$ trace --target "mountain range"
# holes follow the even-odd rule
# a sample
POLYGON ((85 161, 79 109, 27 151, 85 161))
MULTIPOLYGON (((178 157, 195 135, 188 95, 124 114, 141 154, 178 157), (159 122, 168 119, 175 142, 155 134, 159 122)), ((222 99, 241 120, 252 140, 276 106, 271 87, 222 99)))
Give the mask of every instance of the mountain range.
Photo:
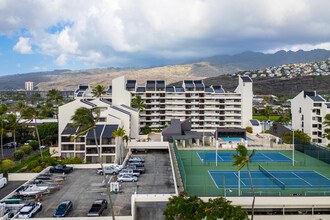
POLYGON ((209 77, 215 77, 221 75, 234 73, 245 70, 253 70, 267 67, 293 63, 301 63, 325 60, 330 58, 330 50, 316 49, 318 50, 306 51, 300 50, 296 52, 290 51, 279 51, 273 54, 268 54, 257 52, 253 52, 249 51, 234 55, 221 55, 191 60, 185 62, 177 65, 172 65, 148 68, 135 67, 123 68, 101 68, 81 70, 68 70, 68 69, 43 72, 37 72, 21 74, 8 75, 0 77, 0 90, 9 90, 24 89, 25 81, 33 81, 38 90, 46 90, 54 88, 60 90, 70 90, 74 89, 80 84, 90 84, 92 85, 100 83, 106 85, 111 84, 111 80, 116 77, 122 75, 126 75, 128 79, 137 79, 141 84, 147 79, 164 79, 169 83, 173 83, 185 79, 203 79, 209 77))

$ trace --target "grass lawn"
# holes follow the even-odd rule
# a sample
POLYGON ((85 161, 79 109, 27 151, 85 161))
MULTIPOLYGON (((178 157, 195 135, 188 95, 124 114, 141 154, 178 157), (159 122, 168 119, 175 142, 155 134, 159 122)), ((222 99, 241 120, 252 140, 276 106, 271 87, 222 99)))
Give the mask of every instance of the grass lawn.
MULTIPOLYGON (((269 119, 265 116, 253 116, 253 119, 256 119, 260 121, 266 121, 269 119)), ((278 121, 280 117, 281 116, 271 116, 268 118, 272 121, 278 121)))

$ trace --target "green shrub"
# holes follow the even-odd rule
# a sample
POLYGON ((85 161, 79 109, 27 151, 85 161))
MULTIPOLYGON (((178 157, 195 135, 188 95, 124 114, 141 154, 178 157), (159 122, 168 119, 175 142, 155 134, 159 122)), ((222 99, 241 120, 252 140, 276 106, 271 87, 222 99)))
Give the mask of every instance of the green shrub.
POLYGON ((29 145, 30 146, 31 146, 33 150, 38 150, 39 148, 39 142, 35 140, 34 140, 30 142, 29 145))
POLYGON ((249 133, 252 133, 253 131, 252 127, 248 127, 250 126, 246 127, 246 131, 249 133))
POLYGON ((28 164, 27 169, 30 170, 31 170, 37 167, 38 166, 40 166, 40 162, 36 160, 34 161, 32 161, 28 164))
POLYGON ((41 166, 37 166, 37 167, 31 170, 31 172, 38 172, 38 173, 42 171, 43 169, 43 167, 41 166))
POLYGON ((14 152, 13 155, 15 160, 20 160, 24 157, 25 153, 21 150, 18 150, 14 152))
POLYGON ((54 166, 58 165, 59 161, 58 162, 57 158, 49 156, 45 156, 43 161, 45 166, 47 167, 48 166, 54 166))
POLYGON ((19 149, 21 150, 27 155, 31 153, 33 149, 32 146, 26 145, 28 146, 24 146, 19 149))
POLYGON ((64 159, 59 163, 64 164, 81 164, 83 163, 83 159, 82 159, 78 157, 73 157, 75 158, 66 158, 64 159))

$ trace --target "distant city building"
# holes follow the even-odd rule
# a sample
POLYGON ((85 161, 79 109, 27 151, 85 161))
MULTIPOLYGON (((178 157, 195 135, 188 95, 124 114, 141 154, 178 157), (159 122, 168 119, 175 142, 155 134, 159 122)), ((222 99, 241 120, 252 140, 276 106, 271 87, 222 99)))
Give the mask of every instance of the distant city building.
POLYGON ((28 91, 33 91, 34 88, 33 83, 34 82, 28 81, 26 82, 25 83, 25 90, 28 91))
POLYGON ((325 125, 323 124, 326 114, 330 114, 330 103, 320 96, 315 93, 317 92, 309 92, 303 91, 296 96, 296 97, 292 99, 291 103, 292 121, 292 126, 294 130, 300 130, 308 134, 311 138, 311 142, 320 144, 321 145, 329 145, 329 140, 322 135, 326 134, 324 133, 325 125))

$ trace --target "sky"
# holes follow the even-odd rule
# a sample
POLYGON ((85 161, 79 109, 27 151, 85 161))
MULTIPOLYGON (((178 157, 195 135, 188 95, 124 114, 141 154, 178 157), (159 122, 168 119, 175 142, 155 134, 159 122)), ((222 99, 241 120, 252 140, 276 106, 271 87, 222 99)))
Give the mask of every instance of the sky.
POLYGON ((205 57, 222 54, 235 54, 247 51, 256 51, 268 53, 273 53, 279 50, 299 50, 326 49, 330 50, 330 0, 324 0, 179 0, 35 0, 0 0, 0 75, 30 72, 45 71, 56 69, 81 69, 110 67, 151 66, 172 63, 177 63, 196 58, 205 57))

